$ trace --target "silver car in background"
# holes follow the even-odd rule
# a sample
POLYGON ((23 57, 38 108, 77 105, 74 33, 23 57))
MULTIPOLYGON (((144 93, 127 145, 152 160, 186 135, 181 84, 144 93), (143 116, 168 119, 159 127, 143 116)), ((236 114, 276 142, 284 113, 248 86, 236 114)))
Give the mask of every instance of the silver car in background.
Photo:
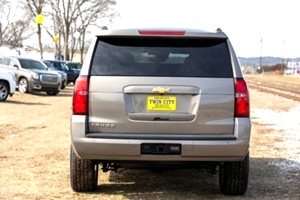
POLYGON ((249 173, 249 149, 251 130, 249 96, 247 84, 244 80, 238 60, 230 41, 225 33, 220 29, 213 31, 186 29, 153 29, 130 29, 101 31, 94 39, 75 85, 73 97, 73 112, 71 118, 71 147, 70 170, 71 186, 74 191, 85 192, 96 190, 98 182, 98 165, 105 172, 110 170, 117 171, 121 168, 144 168, 155 171, 160 170, 184 168, 205 168, 212 173, 219 172, 219 181, 221 193, 232 195, 243 195, 247 189, 249 173))
POLYGON ((11 71, 15 74, 16 78, 17 86, 19 92, 24 93, 41 92, 45 92, 49 95, 56 95, 60 92, 62 83, 61 80, 61 75, 56 72, 52 71, 47 71, 45 64, 38 60, 27 58, 15 56, 0 56, 0 68, 5 69, 11 71))

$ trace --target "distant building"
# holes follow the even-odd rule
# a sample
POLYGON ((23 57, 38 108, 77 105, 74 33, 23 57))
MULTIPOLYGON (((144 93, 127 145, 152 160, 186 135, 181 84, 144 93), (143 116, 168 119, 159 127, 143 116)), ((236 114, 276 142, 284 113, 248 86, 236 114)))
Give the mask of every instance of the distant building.
POLYGON ((300 62, 298 61, 288 61, 287 63, 287 67, 285 73, 287 74, 296 75, 300 74, 300 62))

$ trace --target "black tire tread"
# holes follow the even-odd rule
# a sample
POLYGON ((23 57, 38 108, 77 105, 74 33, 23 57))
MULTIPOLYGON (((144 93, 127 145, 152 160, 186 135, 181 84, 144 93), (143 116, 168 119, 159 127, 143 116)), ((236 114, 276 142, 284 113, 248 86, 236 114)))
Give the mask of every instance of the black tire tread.
POLYGON ((230 195, 244 195, 247 190, 248 185, 249 173, 249 152, 241 162, 225 162, 224 165, 219 166, 219 179, 220 189, 223 194, 230 195))
POLYGON ((70 174, 71 186, 74 191, 79 192, 91 192, 96 190, 97 188, 98 172, 98 165, 93 162, 94 161, 83 159, 79 159, 74 152, 73 148, 71 146, 70 165, 70 174))

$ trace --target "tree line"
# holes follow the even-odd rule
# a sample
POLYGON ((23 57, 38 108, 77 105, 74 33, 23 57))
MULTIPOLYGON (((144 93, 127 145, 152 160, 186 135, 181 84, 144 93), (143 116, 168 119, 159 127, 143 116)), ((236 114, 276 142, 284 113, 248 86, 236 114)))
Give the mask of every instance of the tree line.
POLYGON ((55 45, 55 53, 63 55, 65 60, 72 60, 75 51, 80 49, 81 59, 81 63, 83 60, 83 53, 88 44, 89 40, 87 36, 92 28, 102 28, 118 14, 114 11, 114 7, 116 4, 116 0, 17 0, 13 1, 7 0, 0 0, 0 45, 8 45, 12 47, 22 47, 24 41, 30 39, 38 41, 42 59, 44 45, 53 42, 55 45), (35 20, 38 15, 43 17, 45 20, 38 23, 35 20), (48 38, 43 40, 42 38, 48 38), (53 38, 56 38, 55 42, 53 38))
POLYGON ((283 74, 284 70, 286 70, 286 64, 284 63, 279 63, 281 64, 277 64, 269 66, 264 65, 261 67, 257 68, 257 72, 258 74, 267 73, 272 73, 277 72, 281 74, 283 74))

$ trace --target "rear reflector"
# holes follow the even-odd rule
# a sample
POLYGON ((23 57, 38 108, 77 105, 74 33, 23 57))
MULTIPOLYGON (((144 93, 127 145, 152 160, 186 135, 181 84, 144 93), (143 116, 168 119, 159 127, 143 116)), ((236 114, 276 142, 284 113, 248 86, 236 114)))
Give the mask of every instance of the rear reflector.
POLYGON ((144 35, 185 35, 186 31, 174 31, 170 30, 170 31, 165 30, 161 31, 153 30, 139 30, 139 34, 144 35))
POLYGON ((235 80, 235 117, 249 117, 250 115, 249 95, 247 84, 244 79, 240 78, 235 80))
POLYGON ((73 98, 72 108, 73 114, 80 115, 87 115, 88 113, 88 95, 89 81, 88 77, 84 76, 79 76, 77 79, 74 87, 73 98))

